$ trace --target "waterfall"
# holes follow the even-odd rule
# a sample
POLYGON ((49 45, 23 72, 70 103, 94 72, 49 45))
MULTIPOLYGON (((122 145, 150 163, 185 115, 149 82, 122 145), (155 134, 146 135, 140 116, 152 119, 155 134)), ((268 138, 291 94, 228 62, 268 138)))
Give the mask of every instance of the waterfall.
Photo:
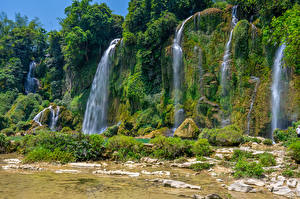
MULTIPOLYGON (((228 96, 228 88, 227 81, 229 69, 229 65, 231 53, 230 51, 233 34, 234 27, 235 27, 238 21, 237 14, 237 6, 234 6, 232 10, 232 14, 231 29, 229 39, 226 45, 225 52, 223 59, 221 71, 221 80, 222 96, 223 98, 228 96)), ((226 126, 230 122, 228 118, 227 119, 223 118, 222 121, 222 126, 226 126)), ((225 108, 224 106, 223 108, 225 108)))
POLYGON ((35 93, 36 89, 36 88, 38 85, 39 84, 37 79, 35 78, 34 77, 34 71, 36 67, 36 63, 33 61, 32 61, 29 66, 29 72, 28 72, 25 84, 25 93, 27 94, 31 93, 35 93))
POLYGON ((252 81, 256 83, 255 86, 254 91, 251 98, 250 108, 247 116, 247 133, 249 136, 250 132, 250 129, 251 115, 253 108, 255 100, 258 87, 260 83, 260 79, 257 77, 252 76, 251 79, 252 81))
POLYGON ((279 127, 279 117, 280 109, 282 85, 283 83, 281 79, 283 73, 282 62, 284 55, 284 50, 286 46, 287 45, 283 44, 278 49, 275 56, 275 59, 273 67, 273 73, 272 92, 272 102, 271 100, 272 108, 272 116, 271 131, 272 135, 271 137, 273 140, 273 133, 277 127, 278 129, 279 127))
POLYGON ((181 76, 182 56, 182 50, 181 46, 182 36, 184 28, 185 23, 190 19, 193 17, 191 15, 190 17, 186 19, 178 30, 176 30, 175 37, 173 41, 173 47, 172 45, 173 51, 173 75, 174 93, 175 117, 174 126, 175 130, 181 124, 184 118, 184 111, 183 109, 179 109, 180 96, 181 88, 181 76))
POLYGON ((56 127, 59 115, 60 109, 60 108, 58 105, 56 108, 56 112, 50 104, 50 106, 46 108, 40 112, 35 116, 33 120, 40 126, 43 126, 42 121, 42 120, 44 116, 44 114, 46 110, 50 110, 51 116, 50 114, 50 119, 49 128, 53 131, 57 130, 56 129, 56 127))
POLYGON ((51 108, 50 111, 51 109, 51 114, 50 129, 53 131, 57 130, 56 129, 56 127, 59 115, 60 109, 60 108, 58 105, 56 108, 56 113, 55 110, 51 108))
POLYGON ((111 63, 111 59, 114 53, 114 50, 120 39, 114 39, 110 44, 110 45, 102 57, 97 69, 92 85, 86 108, 83 125, 82 131, 86 134, 93 134, 102 133, 105 128, 106 130, 107 114, 108 92, 109 74, 109 70, 111 63))

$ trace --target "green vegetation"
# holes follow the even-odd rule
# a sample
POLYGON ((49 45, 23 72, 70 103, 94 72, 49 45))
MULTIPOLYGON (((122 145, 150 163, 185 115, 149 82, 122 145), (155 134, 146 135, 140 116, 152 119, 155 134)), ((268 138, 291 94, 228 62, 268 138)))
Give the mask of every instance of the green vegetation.
POLYGON ((10 142, 6 136, 4 134, 0 133, 0 155, 1 153, 5 153, 9 152, 8 150, 10 146, 10 142))
POLYGON ((191 165, 190 168, 191 169, 195 171, 198 171, 207 170, 214 166, 213 164, 207 163, 198 163, 191 165))
POLYGON ((260 155, 259 156, 259 162, 263 167, 276 166, 276 161, 274 155, 264 152, 266 153, 264 153, 260 155))
POLYGON ((193 153, 197 156, 207 156, 211 155, 212 151, 211 147, 207 139, 198 139, 194 144, 192 149, 193 153))
POLYGON ((270 145, 268 146, 273 145, 273 141, 270 139, 265 139, 263 142, 264 145, 270 145))
POLYGON ((291 156, 297 163, 300 163, 300 142, 299 140, 295 142, 290 145, 289 148, 291 156))
POLYGON ((239 160, 236 164, 234 168, 234 177, 238 178, 245 177, 253 177, 258 178, 262 177, 264 171, 261 164, 255 163, 257 162, 249 162, 246 160, 239 160))
POLYGON ((231 162, 232 161, 247 160, 248 158, 252 158, 254 157, 252 153, 250 152, 245 151, 241 150, 234 150, 234 152, 231 158, 231 162))

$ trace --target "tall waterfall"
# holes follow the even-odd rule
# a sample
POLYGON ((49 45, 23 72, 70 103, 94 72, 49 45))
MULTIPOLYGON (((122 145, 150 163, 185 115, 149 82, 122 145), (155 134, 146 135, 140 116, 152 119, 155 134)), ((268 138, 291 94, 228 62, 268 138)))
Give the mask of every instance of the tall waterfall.
POLYGON ((114 39, 110 44, 110 45, 103 55, 99 64, 93 81, 92 86, 86 108, 83 125, 82 131, 86 134, 94 134, 101 133, 106 128, 107 122, 107 113, 108 91, 109 74, 109 70, 111 63, 111 58, 114 54, 114 50, 120 39, 114 39))
POLYGON ((60 111, 60 107, 58 105, 56 108, 56 112, 50 104, 50 106, 46 108, 40 112, 35 116, 33 120, 38 124, 40 125, 38 126, 43 126, 42 122, 44 115, 44 114, 46 110, 50 110, 50 117, 49 128, 53 131, 57 130, 56 129, 56 127, 60 111))
POLYGON ((32 61, 29 66, 29 72, 28 72, 25 84, 25 92, 26 94, 31 93, 35 93, 36 89, 38 85, 38 81, 35 77, 34 79, 34 71, 36 67, 36 63, 33 61, 32 61))
POLYGON ((271 137, 273 140, 273 133, 277 127, 278 129, 279 127, 279 117, 280 109, 282 86, 283 81, 282 80, 283 69, 282 66, 282 62, 284 55, 284 50, 286 46, 285 44, 284 44, 280 46, 276 53, 273 68, 273 73, 272 92, 272 103, 271 101, 272 107, 272 120, 271 129, 272 137, 271 137))
MULTIPOLYGON (((223 59, 221 71, 221 83, 222 93, 222 97, 225 98, 228 96, 229 89, 227 83, 228 85, 227 79, 228 77, 231 52, 230 53, 232 39, 233 35, 233 31, 238 21, 237 14, 237 6, 234 6, 232 10, 232 16, 231 29, 229 39, 226 45, 225 52, 223 59)), ((226 126, 229 122, 228 119, 223 118, 222 121, 222 126, 226 126)), ((223 107, 224 108, 226 109, 227 108, 223 107)))
POLYGON ((192 16, 190 16, 190 17, 186 19, 178 30, 176 30, 175 37, 173 41, 173 47, 172 45, 173 51, 173 76, 174 92, 175 110, 175 114, 174 128, 177 128, 182 122, 184 118, 184 110, 179 108, 180 99, 181 91, 181 76, 182 56, 182 50, 181 46, 182 36, 185 24, 188 20, 192 18, 192 16))
POLYGON ((251 98, 250 108, 247 116, 247 133, 249 136, 250 132, 250 129, 251 115, 253 108, 257 92, 258 87, 260 83, 260 79, 257 77, 252 76, 251 79, 254 83, 255 81, 255 86, 254 91, 251 98))

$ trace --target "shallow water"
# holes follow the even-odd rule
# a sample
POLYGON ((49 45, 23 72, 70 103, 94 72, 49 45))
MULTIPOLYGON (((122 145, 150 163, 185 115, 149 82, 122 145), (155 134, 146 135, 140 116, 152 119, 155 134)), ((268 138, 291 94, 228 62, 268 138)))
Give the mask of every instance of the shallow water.
MULTIPOLYGON (((160 184, 148 181, 148 179, 159 178, 156 176, 125 177, 106 176, 92 174, 93 169, 80 169, 63 166, 48 165, 47 170, 40 172, 16 170, 3 170, 1 166, 4 165, 3 159, 10 158, 14 158, 14 156, 8 155, 0 155, 0 198, 7 199, 15 198, 20 199, 46 199, 50 198, 61 199, 82 199, 86 198, 91 199, 95 198, 116 199, 175 199, 191 197, 195 194, 204 196, 208 194, 216 193, 225 198, 249 199, 278 198, 269 193, 243 194, 235 192, 228 192, 226 189, 222 188, 220 183, 217 183, 215 179, 209 176, 207 172, 202 172, 197 175, 193 171, 185 169, 175 169, 166 167, 152 168, 151 167, 130 169, 118 164, 111 163, 107 169, 123 169, 129 171, 134 171, 149 170, 147 171, 167 170, 171 171, 170 179, 183 181, 190 184, 202 186, 202 190, 178 189, 164 187, 160 184), (53 172, 59 169, 74 169, 79 170, 83 173, 77 174, 57 174, 53 172)), ((228 184, 228 178, 223 177, 226 184, 228 184)), ((169 177, 158 177, 160 178, 167 178, 169 177)), ((46 165, 41 166, 45 168, 46 165)))

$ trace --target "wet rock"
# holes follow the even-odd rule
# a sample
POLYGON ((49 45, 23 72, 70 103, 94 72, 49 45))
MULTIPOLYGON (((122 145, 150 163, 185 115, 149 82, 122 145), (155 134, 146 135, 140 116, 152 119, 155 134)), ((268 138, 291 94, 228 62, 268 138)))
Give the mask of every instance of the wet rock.
POLYGON ((201 163, 205 163, 202 161, 195 161, 191 162, 186 162, 181 164, 179 163, 174 163, 169 166, 183 168, 188 168, 194 164, 201 163))
POLYGON ((217 182, 224 182, 224 180, 220 179, 216 179, 217 182))
POLYGON ((297 184, 297 180, 295 179, 290 179, 286 181, 288 182, 287 183, 288 187, 295 188, 296 188, 297 184))
POLYGON ((60 169, 62 170, 56 170, 55 173, 62 174, 62 173, 75 174, 80 173, 80 171, 76 170, 66 170, 60 169))
POLYGON ((13 169, 19 169, 19 166, 15 165, 4 165, 6 166, 2 166, 2 169, 6 170, 13 169))
POLYGON ((92 168, 101 167, 101 164, 87 163, 81 162, 83 163, 69 163, 69 166, 77 168, 92 168))
POLYGON ((252 189, 253 191, 253 187, 243 183, 242 181, 237 181, 235 182, 228 187, 228 190, 231 191, 242 192, 247 193, 251 191, 252 189))
POLYGON ((298 180, 298 184, 295 191, 296 191, 296 196, 300 197, 300 182, 298 180))
POLYGON ((265 185, 265 182, 262 181, 257 179, 246 179, 242 181, 244 182, 244 183, 248 185, 250 185, 261 186, 261 187, 265 185))
POLYGON ((30 165, 22 165, 18 166, 18 165, 11 164, 9 165, 2 166, 2 169, 6 170, 13 169, 17 169, 28 170, 37 171, 41 171, 45 169, 37 167, 30 165))
POLYGON ((204 197, 199 195, 195 195, 194 194, 193 199, 223 199, 217 194, 209 194, 211 195, 204 196, 204 197))
POLYGON ((150 163, 151 164, 159 162, 158 161, 158 159, 154 159, 147 157, 145 157, 141 159, 141 162, 150 163))
POLYGON ((123 175, 131 177, 137 177, 141 174, 136 172, 131 172, 119 170, 96 170, 98 171, 94 171, 93 174, 97 174, 110 175, 123 175))
POLYGON ((219 148, 221 149, 217 149, 216 152, 217 153, 225 154, 229 154, 233 153, 234 149, 232 148, 219 148))
POLYGON ((17 159, 5 159, 4 162, 10 164, 17 164, 21 163, 21 160, 17 159))
POLYGON ((200 131, 193 119, 189 118, 187 118, 176 130, 174 134, 174 136, 176 136, 182 138, 196 138, 200 132, 200 131))
POLYGON ((158 182, 163 184, 165 187, 180 188, 184 188, 195 189, 199 190, 202 188, 199 186, 189 184, 179 181, 174 180, 162 179, 156 179, 152 180, 149 180, 153 182, 158 182))
POLYGON ((158 175, 163 176, 161 175, 170 176, 170 172, 168 171, 161 171, 149 172, 144 170, 140 172, 145 175, 158 175))
POLYGON ((293 197, 295 194, 289 187, 285 186, 281 187, 277 187, 279 188, 275 191, 273 191, 273 194, 280 195, 288 197, 293 197))

